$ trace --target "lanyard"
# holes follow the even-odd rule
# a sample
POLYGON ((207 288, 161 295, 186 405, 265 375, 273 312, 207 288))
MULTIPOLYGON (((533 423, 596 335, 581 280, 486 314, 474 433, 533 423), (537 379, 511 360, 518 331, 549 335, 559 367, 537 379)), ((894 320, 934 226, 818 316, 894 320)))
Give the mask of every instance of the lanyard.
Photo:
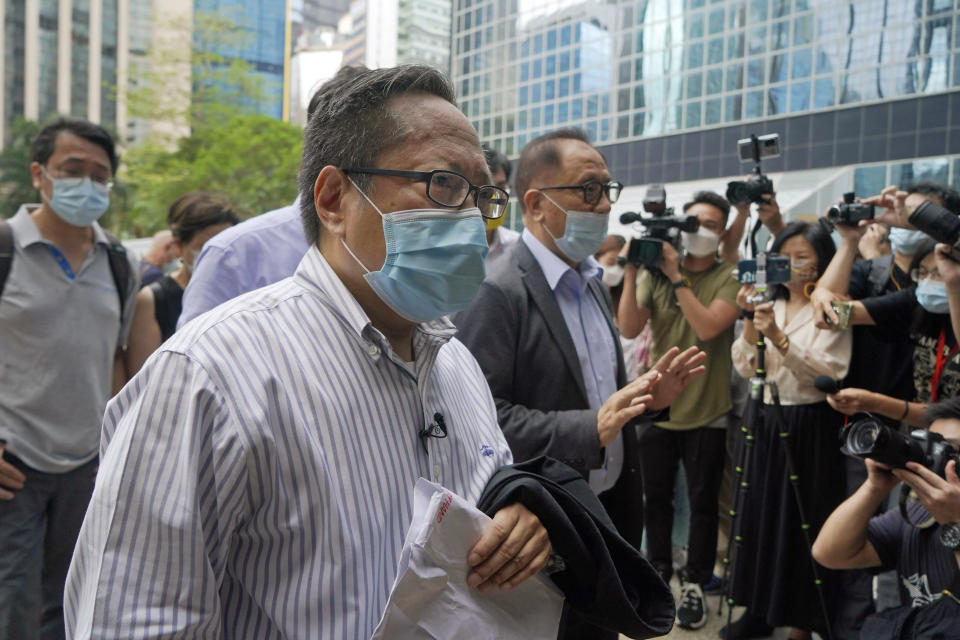
POLYGON ((942 355, 945 342, 945 329, 941 329, 937 344, 936 359, 935 370, 931 378, 931 402, 936 402, 938 397, 938 386, 943 369, 947 361, 949 361, 958 350, 960 344, 954 345, 947 356, 942 355))

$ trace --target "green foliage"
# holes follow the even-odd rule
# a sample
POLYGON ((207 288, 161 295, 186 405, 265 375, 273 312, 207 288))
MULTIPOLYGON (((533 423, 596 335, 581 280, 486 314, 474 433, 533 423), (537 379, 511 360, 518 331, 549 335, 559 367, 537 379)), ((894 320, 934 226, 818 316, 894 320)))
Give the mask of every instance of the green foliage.
POLYGON ((33 186, 29 167, 32 161, 30 145, 42 127, 39 123, 18 117, 12 123, 9 142, 0 153, 0 218, 11 217, 22 204, 39 201, 39 194, 33 186))
POLYGON ((121 169, 121 184, 135 186, 122 221, 112 227, 125 234, 148 235, 166 227, 167 208, 177 198, 187 192, 199 189, 223 192, 239 208, 249 216, 290 204, 297 194, 297 180, 302 144, 302 133, 299 127, 262 115, 236 114, 221 120, 209 122, 195 127, 193 134, 180 140, 177 149, 173 151, 154 143, 146 143, 132 149, 126 154, 121 169))

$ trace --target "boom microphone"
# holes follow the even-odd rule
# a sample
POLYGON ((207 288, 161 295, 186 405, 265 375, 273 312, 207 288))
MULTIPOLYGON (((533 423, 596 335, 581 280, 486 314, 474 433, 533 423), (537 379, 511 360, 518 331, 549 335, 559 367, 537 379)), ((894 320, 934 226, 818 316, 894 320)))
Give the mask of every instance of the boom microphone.
POLYGON ((621 214, 619 220, 621 224, 630 224, 636 222, 641 222, 642 218, 641 214, 636 212, 626 212, 621 214))

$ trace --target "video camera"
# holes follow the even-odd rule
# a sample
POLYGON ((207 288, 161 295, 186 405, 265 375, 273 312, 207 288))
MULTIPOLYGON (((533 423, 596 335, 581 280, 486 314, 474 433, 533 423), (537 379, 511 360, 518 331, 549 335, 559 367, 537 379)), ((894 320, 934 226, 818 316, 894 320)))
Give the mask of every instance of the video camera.
POLYGON ((960 217, 931 201, 925 200, 909 215, 909 222, 918 229, 938 242, 947 244, 952 246, 950 257, 956 262, 960 262, 960 217))
POLYGON ((760 253, 756 259, 747 259, 739 261, 737 268, 737 276, 740 284, 751 284, 755 286, 755 294, 748 297, 747 301, 752 304, 761 304, 772 300, 772 286, 789 282, 792 276, 789 257, 760 253))
POLYGON ((854 192, 848 192, 843 194, 843 203, 837 206, 831 207, 827 213, 827 217, 830 222, 835 225, 839 224, 841 225, 856 226, 861 220, 870 220, 874 219, 875 209, 873 204, 865 204, 856 202, 854 192))
POLYGON ((680 238, 679 231, 694 233, 699 229, 699 221, 695 215, 675 216, 673 208, 666 207, 666 193, 663 185, 654 184, 648 188, 643 199, 643 208, 649 215, 644 215, 634 212, 625 212, 620 217, 621 224, 639 223, 646 229, 640 236, 631 239, 626 258, 617 260, 622 264, 629 263, 637 267, 658 267, 662 260, 662 244, 667 241, 679 250, 680 238))
POLYGON ((774 193, 772 181, 761 172, 761 159, 775 157, 780 156, 779 135, 775 133, 761 136, 752 135, 748 138, 738 140, 738 151, 741 162, 753 161, 754 165, 753 175, 746 181, 729 181, 726 193, 726 199, 733 205, 750 202, 757 203, 766 202, 762 195, 774 193))
POLYGON ((907 462, 915 462, 944 477, 947 463, 951 460, 956 460, 960 464, 957 445, 944 439, 940 434, 927 430, 913 430, 908 436, 878 421, 871 416, 852 423, 843 428, 840 435, 843 454, 861 458, 869 458, 893 468, 906 468, 907 462))

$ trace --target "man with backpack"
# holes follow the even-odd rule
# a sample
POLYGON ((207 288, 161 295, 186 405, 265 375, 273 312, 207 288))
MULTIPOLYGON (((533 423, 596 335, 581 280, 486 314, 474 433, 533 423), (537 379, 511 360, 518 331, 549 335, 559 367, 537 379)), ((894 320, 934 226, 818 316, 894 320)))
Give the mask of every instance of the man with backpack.
POLYGON ((24 204, 9 221, 0 221, 0 640, 64 637, 62 599, 65 577, 93 486, 98 460, 100 426, 106 402, 126 380, 119 354, 128 336, 138 284, 137 266, 125 253, 121 244, 96 223, 109 206, 109 194, 117 163, 113 139, 101 126, 82 120, 61 118, 44 127, 32 144, 31 177, 41 196, 41 204, 24 204))

